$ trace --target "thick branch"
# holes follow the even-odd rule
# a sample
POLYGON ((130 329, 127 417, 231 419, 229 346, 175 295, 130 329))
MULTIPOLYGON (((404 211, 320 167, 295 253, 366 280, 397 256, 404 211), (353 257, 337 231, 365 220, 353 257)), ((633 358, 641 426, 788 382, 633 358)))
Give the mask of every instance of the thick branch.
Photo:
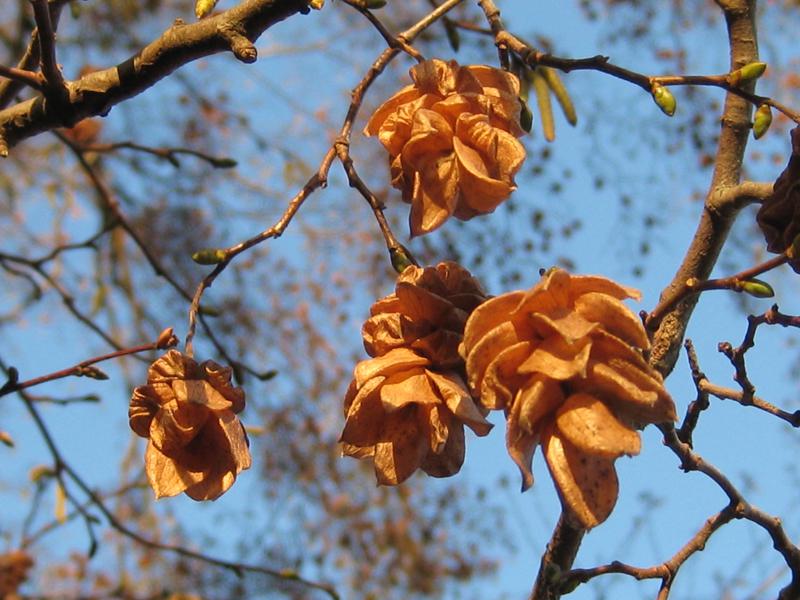
MULTIPOLYGON (((718 258, 740 206, 736 202, 720 205, 719 199, 727 189, 738 185, 740 181, 742 162, 749 132, 752 108, 749 102, 731 93, 727 93, 715 161, 715 169, 701 218, 689 249, 673 280, 662 293, 662 302, 684 286, 685 282, 691 278, 703 280, 708 278, 718 258)), ((725 14, 731 51, 730 63, 731 71, 758 60, 758 54, 755 25, 755 0, 731 0, 721 4, 725 14)), ((693 295, 680 302, 662 321, 654 336, 651 363, 664 375, 668 374, 674 366, 689 319, 699 296, 693 295)), ((752 91, 752 83, 747 90, 752 91)))
POLYGON ((77 80, 66 83, 69 95, 67 104, 59 107, 45 101, 42 96, 18 104, 0 112, 0 135, 9 149, 21 140, 51 129, 72 124, 86 117, 105 114, 115 105, 142 92, 182 66, 200 58, 230 49, 241 61, 250 62, 256 59, 251 47, 243 43, 244 38, 253 42, 268 28, 296 13, 308 11, 306 0, 246 0, 233 9, 193 24, 187 24, 177 21, 157 39, 142 49, 139 53, 115 67, 90 73, 77 80))

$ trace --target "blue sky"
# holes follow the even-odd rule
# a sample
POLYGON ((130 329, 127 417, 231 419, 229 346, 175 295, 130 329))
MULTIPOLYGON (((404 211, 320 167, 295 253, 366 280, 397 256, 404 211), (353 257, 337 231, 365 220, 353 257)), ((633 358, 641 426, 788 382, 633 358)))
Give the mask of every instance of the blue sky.
MULTIPOLYGON (((640 89, 596 73, 574 73, 565 78, 578 108, 579 126, 573 130, 557 115, 557 138, 547 176, 522 176, 516 198, 524 206, 538 206, 559 218, 579 213, 585 226, 568 240, 554 240, 551 251, 522 259, 527 278, 520 287, 534 285, 539 267, 549 266, 561 254, 572 256, 579 272, 603 274, 642 289, 643 299, 633 310, 652 308, 691 237, 701 205, 691 195, 704 187, 708 174, 697 169, 698 157, 687 151, 653 157, 646 140, 679 137, 684 91, 676 92, 680 114, 666 119, 640 89), (652 204, 663 224, 651 234, 652 249, 643 278, 633 278, 629 262, 638 247, 631 229, 652 204), (552 183, 565 168, 573 172, 561 195, 552 194, 552 183), (600 167, 610 183, 600 190, 593 184, 600 167), (634 198, 632 210, 617 202, 621 190, 634 198)), ((586 567, 616 559, 647 567, 669 558, 709 516, 726 504, 723 494, 701 475, 680 473, 677 459, 663 447, 656 429, 645 430, 641 456, 617 462, 622 487, 617 508, 609 520, 587 536, 575 566, 586 567)), ((288 101, 322 123, 336 126, 343 116, 343 97, 357 80, 358 69, 343 69, 341 47, 322 57, 312 49, 330 39, 326 11, 347 9, 331 4, 322 13, 289 22, 258 43, 262 58, 253 68, 235 65, 230 73, 247 73, 240 98, 245 106, 265 93, 284 93, 269 112, 243 110, 270 136, 273 126, 291 117, 288 101), (299 58, 276 51, 305 34, 312 50, 299 58)), ((730 476, 754 504, 784 518, 786 529, 796 537, 800 532, 797 475, 793 464, 797 432, 773 418, 728 402, 714 401, 695 434, 696 449, 730 476)), ((511 485, 496 490, 514 535, 513 546, 497 549, 502 568, 496 576, 460 592, 461 597, 522 598, 531 587, 539 559, 560 510, 541 455, 534 462, 535 488, 518 494, 518 471, 505 454, 502 418, 494 414, 495 430, 487 439, 470 438, 466 466, 458 476, 466 487, 505 476, 511 485)), ((104 400, 98 405, 47 408, 45 413, 63 450, 95 486, 114 483, 117 465, 129 441, 125 424, 129 383, 143 373, 137 362, 106 366, 113 381, 66 380, 36 389, 36 393, 98 393, 104 400)), ((760 598, 752 586, 781 568, 764 532, 744 523, 733 523, 714 536, 707 548, 682 569, 671 597, 677 599, 719 598, 721 586, 730 585, 731 598, 760 598), (739 587, 739 575, 748 582, 739 587)), ((576 57, 608 52, 618 64, 644 72, 662 72, 653 52, 608 43, 598 26, 585 23, 573 3, 514 1, 499 4, 513 31, 551 36, 559 53, 576 57)), ((26 321, 0 327, 4 350, 27 378, 85 359, 84 348, 66 342, 87 336, 82 329, 63 324, 51 307, 34 308, 26 321)), ((740 341, 747 323, 733 298, 715 291, 701 299, 689 331, 709 380, 733 386, 731 365, 715 350, 719 340, 740 341)), ((762 328, 747 361, 761 396, 794 411, 797 383, 788 378, 796 352, 792 347, 793 331, 762 328)), ((0 417, 19 445, 8 453, 5 482, 23 479, 31 466, 45 460, 42 446, 17 403, 6 402, 0 417)), ((691 72, 724 72, 727 57, 721 20, 699 27, 684 38, 691 72)), ((245 475, 216 505, 199 506, 183 498, 169 499, 171 511, 205 531, 213 530, 213 518, 247 504, 257 486, 245 475)), ((317 216, 304 217, 268 251, 293 261, 308 261, 311 269, 322 258, 305 254, 303 233, 320 221, 336 217, 337 187, 314 198, 317 216)), ((653 598, 658 584, 609 575, 579 589, 570 598, 653 598)), ((240 176, 270 182, 278 173, 272 149, 257 155, 250 139, 232 147, 241 161, 240 176)), ((776 286, 778 304, 787 313, 800 313, 792 271, 783 268, 765 277, 776 286)), ((60 556, 85 547, 83 528, 79 525, 66 527, 42 552, 60 556)), ((667 384, 682 414, 694 393, 683 356, 667 384)), ((302 143, 286 143, 314 165, 329 139, 301 130, 302 143)), ((0 534, 25 511, 25 497, 6 489, 0 534)), ((218 56, 188 68, 201 79, 213 80, 232 63, 218 56)), ((524 224, 504 207, 486 218, 517 236, 525 236, 524 224)), ((254 223, 244 216, 226 228, 233 241, 252 234, 254 223)), ((376 153, 377 142, 354 135, 354 154, 365 160, 376 153)), ((784 165, 756 163, 749 170, 763 180, 773 179, 784 165)), ((258 196, 253 203, 267 220, 284 205, 258 196)), ((114 110, 107 127, 131 131, 130 114, 114 110)), ((774 151, 787 151, 786 139, 776 135, 762 143, 774 151)), ((372 299, 358 287, 353 301, 365 311, 372 299)), ((545 144, 534 124, 531 161, 545 144)), ((159 96, 137 98, 138 111, 159 103, 159 96)), ((378 39, 361 59, 366 66, 381 49, 378 39)), ((389 213, 404 223, 404 205, 390 204, 389 213)), ((487 290, 495 294, 508 290, 488 277, 487 290)), ((377 183, 383 179, 382 164, 367 175, 377 183)), ((745 237, 748 215, 742 218, 742 238, 755 245, 761 240, 745 237)), ((763 595, 772 597, 786 577, 782 576, 763 595)), ((773 300, 750 303, 759 311, 767 309, 773 300)), ((218 195, 224 196, 230 184, 220 178, 218 195)), ((143 136, 157 142, 159 133, 144 129, 143 136)), ((465 63, 473 53, 464 49, 456 58, 465 63)), ((212 292, 226 289, 225 274, 212 292)), ((347 343, 357 347, 358 330, 347 343)), ((336 167, 331 182, 342 183, 336 167)), ((186 324, 175 323, 181 336, 186 324)), ((394 71, 402 77, 408 65, 394 71)), ((392 289, 387 278, 383 294, 392 289)), ((443 230, 458 232, 450 223, 443 230)))

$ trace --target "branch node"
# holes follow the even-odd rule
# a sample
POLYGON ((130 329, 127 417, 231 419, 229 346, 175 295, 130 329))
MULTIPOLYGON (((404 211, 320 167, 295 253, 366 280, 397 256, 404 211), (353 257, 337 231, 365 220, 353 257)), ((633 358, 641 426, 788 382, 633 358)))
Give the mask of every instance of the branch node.
POLYGON ((226 41, 234 55, 240 61, 247 64, 254 63, 257 59, 257 50, 250 39, 244 33, 241 29, 230 23, 224 22, 219 25, 217 30, 221 37, 226 41))

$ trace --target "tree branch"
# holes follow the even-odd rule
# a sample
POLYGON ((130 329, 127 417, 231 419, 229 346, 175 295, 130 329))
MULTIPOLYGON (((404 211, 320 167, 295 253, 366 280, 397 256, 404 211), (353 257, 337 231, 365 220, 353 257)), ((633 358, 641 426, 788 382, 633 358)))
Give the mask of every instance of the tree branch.
POLYGON ((7 150, 22 140, 54 128, 73 124, 88 116, 105 115, 115 105, 144 91, 182 66, 200 58, 230 49, 240 61, 251 62, 255 59, 252 46, 242 40, 254 41, 268 28, 294 14, 308 12, 306 0, 245 0, 235 8, 192 24, 177 21, 158 38, 132 57, 117 66, 87 74, 77 80, 66 83, 68 97, 65 106, 55 107, 40 96, 0 111, 0 136, 5 142, 5 148, 0 148, 0 154, 7 154, 7 150))
MULTIPOLYGON (((740 207, 736 201, 720 205, 719 196, 740 184, 743 157, 751 124, 752 105, 737 95, 729 92, 726 97, 715 161, 715 168, 701 217, 694 237, 682 263, 671 282, 662 293, 661 301, 672 296, 691 279, 704 280, 708 278, 716 262, 740 207)), ((730 58, 731 71, 758 60, 758 51, 756 37, 754 0, 731 0, 722 6, 725 14, 731 51, 730 58)), ((663 375, 667 375, 674 366, 687 325, 698 299, 696 294, 684 299, 662 320, 653 340, 651 362, 663 375)), ((746 84, 746 90, 752 92, 753 86, 752 82, 746 84)))

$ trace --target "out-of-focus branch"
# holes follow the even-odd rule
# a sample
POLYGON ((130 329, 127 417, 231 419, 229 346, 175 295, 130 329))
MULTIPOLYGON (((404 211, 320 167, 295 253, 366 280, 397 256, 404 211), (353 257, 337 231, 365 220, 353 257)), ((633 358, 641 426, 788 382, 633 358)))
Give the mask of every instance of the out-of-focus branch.
MULTIPOLYGON (((38 29, 34 29, 30 36, 30 40, 24 53, 13 70, 31 72, 35 69, 39 61, 39 38, 38 29)), ((30 82, 24 81, 17 78, 12 78, 4 81, 0 81, 0 108, 4 108, 13 101, 15 97, 25 85, 30 85, 30 82)), ((57 27, 62 7, 72 0, 51 0, 48 2, 49 14, 49 20, 54 31, 57 27)), ((42 82, 37 78, 39 86, 42 82)))
POLYGON ((44 93, 47 100, 55 103, 57 109, 68 102, 69 95, 64 78, 56 59, 55 32, 47 0, 31 0, 38 33, 40 65, 45 84, 44 93))
POLYGON ((158 38, 129 59, 114 67, 89 73, 77 80, 66 83, 68 97, 65 105, 56 107, 40 96, 0 111, 0 133, 5 145, 0 151, 5 153, 19 141, 54 128, 73 124, 86 117, 106 114, 113 106, 126 99, 137 95, 185 64, 209 55, 229 50, 242 62, 253 62, 255 58, 253 42, 268 28, 294 14, 309 11, 307 0, 245 0, 232 9, 192 24, 177 21, 158 38))
POLYGON ((192 156, 206 162, 215 168, 232 168, 236 166, 236 161, 230 158, 215 156, 189 148, 177 147, 152 147, 128 141, 103 144, 83 144, 79 146, 82 152, 105 153, 110 153, 120 149, 130 149, 157 157, 170 163, 176 168, 180 167, 179 155, 192 156))

